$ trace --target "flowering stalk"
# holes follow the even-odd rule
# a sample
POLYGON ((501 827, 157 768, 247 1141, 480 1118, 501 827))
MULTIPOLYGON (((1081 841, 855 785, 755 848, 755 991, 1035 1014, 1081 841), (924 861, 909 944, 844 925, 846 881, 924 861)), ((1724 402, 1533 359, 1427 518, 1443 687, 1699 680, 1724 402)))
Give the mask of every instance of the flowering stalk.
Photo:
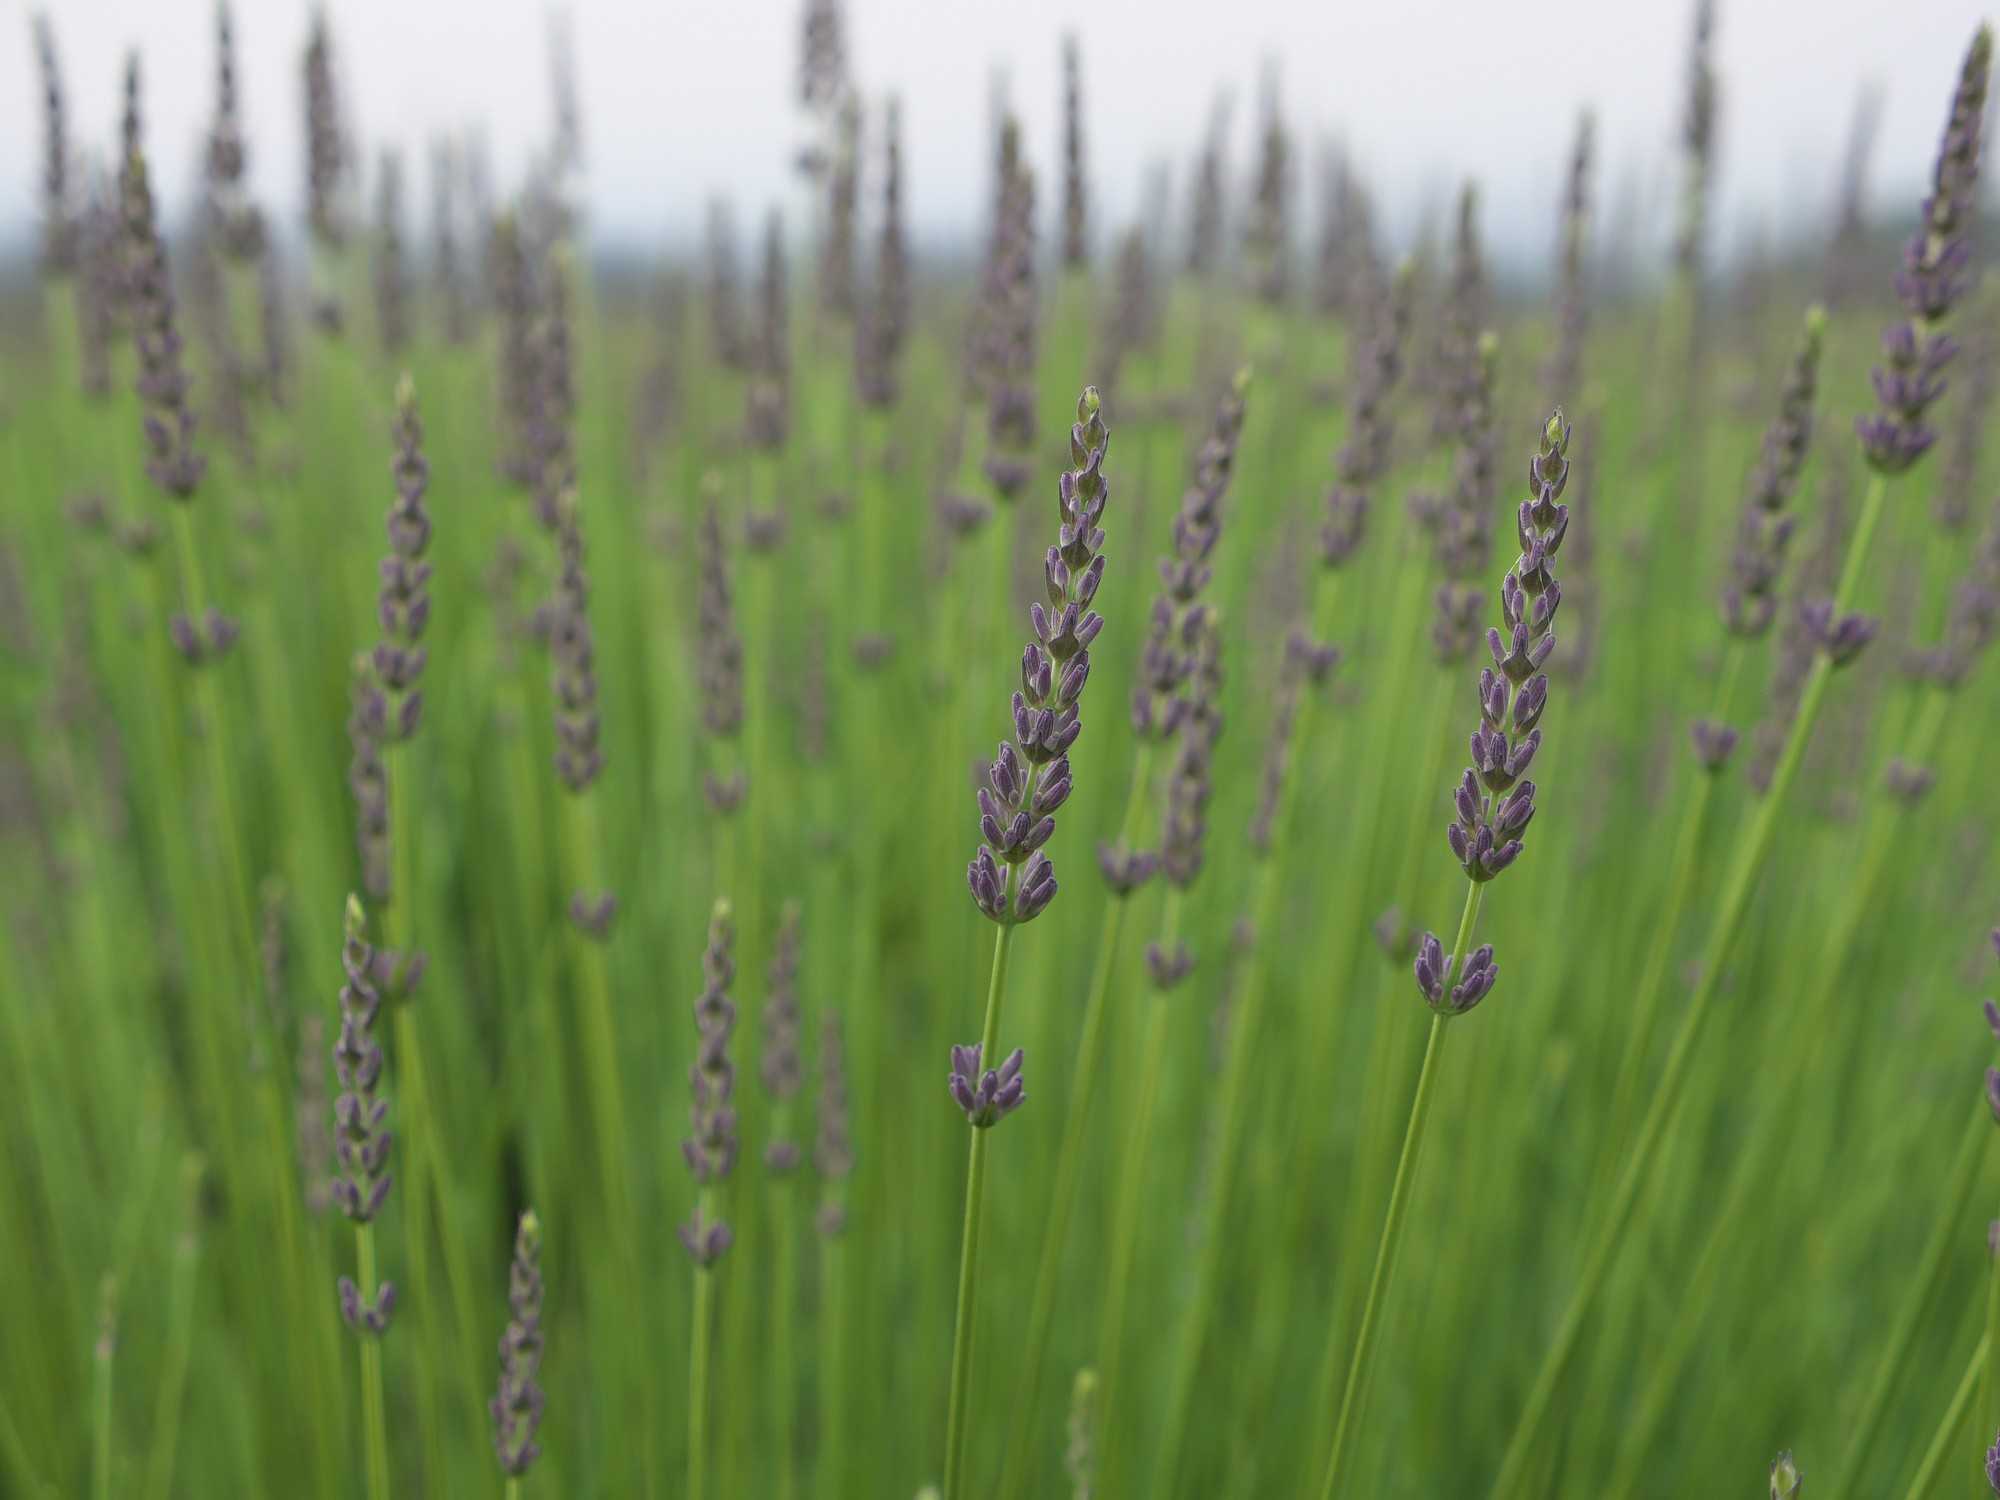
POLYGON ((1492 991, 1498 972, 1491 945, 1470 949, 1485 885, 1517 861, 1536 808, 1536 784, 1525 776, 1543 741, 1539 725, 1548 705, 1549 679, 1542 669, 1556 644, 1552 626, 1562 596, 1552 567, 1568 528, 1569 510, 1559 502, 1568 477, 1570 429, 1559 407, 1546 422, 1529 471, 1533 496, 1522 502, 1516 518, 1521 554, 1502 580, 1501 599, 1506 631, 1488 630, 1493 667, 1481 669, 1478 681, 1479 722, 1471 734, 1471 763, 1455 792, 1456 817, 1446 838, 1469 881, 1461 921, 1448 959, 1437 937, 1426 932, 1415 960, 1415 978, 1434 1015, 1340 1406, 1322 1494, 1330 1500, 1338 1491, 1349 1433, 1358 1422, 1370 1388, 1374 1340, 1396 1267, 1412 1184, 1418 1166, 1446 1022, 1476 1007, 1492 991))
POLYGON ((345 908, 342 959, 345 981, 340 992, 341 1025, 332 1055, 342 1092, 335 1101, 336 1157, 341 1171, 332 1184, 334 1200, 356 1229, 356 1279, 339 1278, 338 1289, 342 1318, 360 1337, 365 1470, 369 1500, 387 1500, 389 1481, 380 1338, 389 1325, 395 1305, 395 1286, 389 1282, 377 1283, 373 1223, 389 1194, 392 1178, 386 1169, 393 1139, 386 1127, 388 1100, 378 1094, 384 1056, 372 1030, 382 1001, 374 982, 375 955, 365 939, 366 921, 359 900, 350 894, 345 908))
MULTIPOLYGON (((1190 714, 1186 685, 1195 674, 1198 650, 1207 632, 1211 611, 1201 600, 1213 577, 1212 559, 1241 436, 1250 371, 1240 371, 1219 402, 1212 429, 1197 458, 1195 480, 1184 495, 1173 526, 1173 553, 1160 561, 1163 593, 1156 598, 1132 707, 1132 724, 1139 741, 1130 792, 1115 845, 1100 845, 1097 859, 1109 889, 1091 982, 1083 1008, 1074 1087, 1068 1104, 1027 1327, 1021 1342, 1024 1355, 1022 1384, 1016 1396, 1000 1494, 1011 1498, 1025 1480, 1049 1334, 1053 1321, 1062 1253, 1078 1186, 1103 1041, 1109 991, 1130 898, 1161 866, 1157 854, 1137 848, 1150 790, 1154 747, 1171 742, 1190 714)), ((1198 850, 1188 873, 1199 867, 1198 850)))
POLYGON ((1750 644, 1767 635, 1777 613, 1777 587, 1797 518, 1786 511, 1810 449, 1819 363, 1826 321, 1824 310, 1814 305, 1806 314, 1803 334, 1786 377, 1778 412, 1764 433, 1762 455, 1752 477, 1721 602, 1721 617, 1727 636, 1710 715, 1691 724, 1691 747, 1701 771, 1692 806, 1683 818, 1672 861, 1668 898, 1652 928, 1652 939, 1630 1011, 1625 1050, 1617 1076, 1603 1144, 1609 1162, 1627 1137, 1632 1104, 1644 1067, 1681 922, 1691 900, 1716 785, 1741 736, 1724 720, 1750 644))
POLYGON ((773 1210, 771 1231, 776 1240, 770 1303, 773 1328, 771 1374, 778 1429, 778 1493, 782 1500, 790 1500, 798 1491, 793 1393, 795 1372, 793 1296, 797 1278, 796 1176, 802 1153, 790 1134, 792 1105, 803 1083, 798 1034, 801 1023, 796 987, 801 941, 799 908, 794 901, 784 908, 769 970, 768 997, 764 1010, 760 1078, 773 1103, 770 1128, 771 1138, 762 1156, 769 1178, 773 1210))
MULTIPOLYGON (((1884 410, 1858 423, 1864 453, 1873 471, 1834 597, 1811 605, 1805 621, 1816 650, 1767 795, 1737 846, 1710 934, 1699 957, 1699 979, 1657 1079, 1652 1099, 1585 1257, 1571 1295, 1501 1463, 1492 1494, 1498 1500, 1517 1494, 1585 1319, 1611 1267, 1686 1078, 1692 1054, 1742 923, 1834 672, 1859 654, 1873 634, 1873 623, 1849 612, 1885 506, 1890 478, 1907 471, 1931 443, 1922 415, 1943 388, 1938 372, 1951 355, 1951 341, 1936 329, 1956 298, 1967 258, 1962 219, 1970 212, 1992 44, 1991 28, 1982 27, 1973 40, 1961 72, 1921 225, 1908 243, 1897 289, 1911 318, 1884 337, 1890 363, 1874 375, 1884 410)), ((1836 1476, 1833 1500, 1855 1479, 1851 1465, 1836 1476)))
POLYGON ((713 907, 703 961, 704 986, 693 1007, 700 1041, 691 1070, 691 1134, 683 1143, 683 1153, 698 1189, 695 1210, 678 1234, 693 1263, 694 1303, 690 1361, 687 1497, 704 1500, 706 1489, 707 1428, 715 1266, 733 1242, 733 1231, 718 1215, 719 1188, 733 1167, 738 1153, 737 1118, 732 1103, 735 1073, 728 1050, 736 1013, 728 991, 735 974, 733 913, 728 900, 718 900, 713 907))
POLYGON ((1035 637, 1022 652, 1020 688, 1011 698, 1015 737, 1003 742, 978 798, 983 841, 967 872, 974 903, 997 927, 981 1039, 974 1047, 954 1047, 950 1091, 972 1126, 943 1475, 943 1500, 963 1500, 963 1453, 970 1373, 987 1130, 1024 1100, 1023 1055, 1018 1048, 997 1068, 981 1066, 997 1057, 1012 933, 1044 912, 1058 891, 1053 864, 1043 850, 1055 830, 1054 816, 1073 789, 1068 753, 1081 734, 1080 699, 1090 673, 1089 647, 1101 631, 1104 620, 1091 607, 1104 574, 1102 517, 1110 490, 1102 471, 1109 440, 1098 391, 1088 386, 1079 399, 1070 438, 1071 466, 1060 478, 1058 542, 1045 553, 1046 606, 1039 600, 1029 610, 1035 637))
POLYGON ((507 1500, 518 1500, 521 1481, 541 1451, 537 1436, 546 1399, 538 1378, 543 1349, 542 1318, 543 1284, 540 1269, 541 1225, 532 1208, 520 1216, 509 1275, 509 1304, 511 1316, 500 1340, 500 1371, 496 1393, 489 1405, 496 1455, 506 1481, 507 1500))
POLYGON ((841 1494, 846 1472, 847 1424, 837 1401, 845 1369, 844 1234, 846 1226, 845 1182, 854 1169, 854 1157, 849 1125, 843 1036, 840 1013, 828 1009, 821 1026, 820 1083, 814 1165, 823 1185, 816 1221, 821 1247, 820 1429, 818 1494, 841 1494))

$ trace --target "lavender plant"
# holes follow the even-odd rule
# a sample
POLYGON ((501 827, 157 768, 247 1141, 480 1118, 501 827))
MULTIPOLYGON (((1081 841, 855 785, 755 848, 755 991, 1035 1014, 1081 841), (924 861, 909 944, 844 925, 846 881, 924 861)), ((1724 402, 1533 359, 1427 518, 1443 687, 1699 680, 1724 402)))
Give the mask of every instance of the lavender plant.
POLYGON ((1394 1276, 1412 1181, 1418 1165, 1446 1023, 1478 1006, 1492 991, 1499 973, 1492 944, 1470 947, 1486 885, 1517 861, 1536 810, 1537 785, 1526 775, 1543 741, 1539 725, 1547 709, 1550 679, 1542 669, 1556 646, 1553 624, 1562 596, 1553 566, 1568 528, 1570 510, 1559 502, 1568 478, 1570 426, 1559 407, 1547 420, 1530 467, 1531 494, 1516 513, 1520 555, 1501 581, 1502 628, 1489 629, 1487 638, 1493 666, 1480 668, 1477 689, 1480 718, 1470 737, 1471 762, 1454 792, 1455 820, 1447 827, 1447 842, 1468 880, 1458 933, 1448 954, 1434 933, 1424 933, 1415 962, 1416 983, 1432 1013, 1430 1032, 1336 1423, 1322 1492, 1329 1500, 1338 1491, 1349 1439, 1367 1398, 1380 1314, 1394 1276))
POLYGON ((1054 816, 1072 792, 1069 752, 1081 734, 1080 700, 1090 674, 1090 647, 1103 628, 1103 619, 1092 607, 1104 575, 1102 517, 1110 494, 1103 470, 1109 440, 1098 391, 1088 386, 1079 399, 1070 438, 1071 465, 1058 482, 1058 538, 1044 556, 1046 604, 1037 600, 1028 612, 1035 638, 1023 649, 1020 688, 1012 697, 1014 738, 1003 741, 978 796, 982 841, 967 873, 974 904, 997 928, 984 1019, 978 1043, 953 1048, 949 1091, 972 1125, 943 1479, 944 1500, 960 1500, 964 1492, 963 1455, 968 1407, 987 1131, 1024 1100, 1023 1055, 1018 1047, 995 1068, 1012 935, 1044 912, 1058 891, 1053 863, 1043 850, 1055 831, 1054 816))
POLYGON ((539 1378, 543 1349, 542 1310, 544 1287, 540 1268, 542 1233, 538 1216, 530 1208, 520 1215, 509 1273, 509 1319, 499 1342, 500 1371, 496 1392, 489 1405, 497 1460, 505 1477, 507 1500, 518 1500, 522 1481, 541 1452, 538 1435, 546 1400, 539 1378))
POLYGON ((736 1112, 732 1103, 735 1071, 728 1052, 736 1014, 728 991, 735 974, 733 913, 727 900, 718 900, 712 911, 702 963, 704 986, 693 1005, 699 1042, 691 1070, 691 1134, 683 1143, 683 1153, 698 1190, 692 1215, 678 1234, 693 1263, 694 1304, 690 1362, 687 1496, 694 1500, 706 1497, 707 1431, 715 1266, 734 1241, 731 1228, 719 1211, 720 1187, 733 1168, 739 1149, 736 1112))

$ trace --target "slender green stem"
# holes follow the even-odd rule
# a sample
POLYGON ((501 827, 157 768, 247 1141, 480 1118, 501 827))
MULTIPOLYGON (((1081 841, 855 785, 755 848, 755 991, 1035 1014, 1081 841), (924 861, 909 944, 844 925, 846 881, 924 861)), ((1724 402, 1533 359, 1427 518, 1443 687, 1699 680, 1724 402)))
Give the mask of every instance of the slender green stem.
MULTIPOLYGON (((1322 1494, 1328 1500, 1337 1493, 1348 1448, 1348 1435, 1356 1425, 1371 1381, 1373 1353, 1379 1326, 1393 1280, 1410 1198, 1421 1151, 1448 1015, 1441 1011, 1434 1013, 1406 1129, 1368 1291, 1336 1423, 1322 1494)), ((1467 896, 1448 974, 1461 974, 1483 896, 1484 883, 1468 881, 1467 896)))
POLYGON ((1985 1342, 1987 1356, 1982 1373, 1979 1404, 1975 1411, 1975 1428, 1982 1435, 1993 1432, 2000 1422, 1995 1413, 1995 1396, 2000 1393, 2000 1255, 1989 1255, 1987 1311, 1985 1342))
POLYGON ((1188 1420, 1205 1333, 1215 1305, 1223 1259, 1224 1238, 1219 1229, 1232 1197, 1239 1140, 1248 1112, 1250 1065, 1264 993, 1264 940, 1268 938, 1279 885, 1275 857, 1261 859, 1252 922, 1257 944, 1247 961, 1229 1026, 1209 1192, 1203 1208, 1194 1289, 1181 1327, 1172 1369, 1155 1494, 1166 1497, 1174 1493, 1187 1434, 1188 1420))
MULTIPOLYGON (((818 1426, 819 1435, 816 1496, 837 1496, 845 1492, 847 1421, 840 1399, 847 1371, 845 1307, 843 1285, 844 1238, 838 1234, 823 1234, 820 1238, 820 1336, 818 1426)), ((838 1206, 838 1199, 829 1194, 826 1202, 838 1206)))
POLYGON ((504 1491, 504 1500, 519 1500, 522 1493, 521 1479, 517 1476, 510 1476, 505 1480, 504 1491))
POLYGON ((192 1216, 176 1247, 169 1315, 169 1339, 153 1417, 153 1443, 146 1468, 143 1494, 150 1500, 167 1500, 172 1484, 192 1340, 194 1300, 199 1245, 192 1216))
POLYGON ((1936 1219, 1916 1273, 1899 1308, 1858 1415, 1847 1425, 1851 1435, 1842 1463, 1827 1488, 1829 1500, 1842 1500, 1853 1490, 1881 1428, 1891 1396, 1907 1364, 1919 1326, 1941 1288, 1953 1246, 1959 1242, 1959 1227, 1973 1193, 1989 1141, 1995 1133, 1990 1110, 1982 1096, 1969 1119, 1947 1182, 1945 1207, 1936 1219))
MULTIPOLYGON (((1107 896, 1090 986, 1086 999, 1049 1207, 1044 1216, 1043 1238, 1028 1322, 1021 1344, 1024 1358, 1022 1381, 1016 1396, 999 1493, 1003 1500, 1013 1500, 1025 1479, 1030 1455, 1039 1449, 1030 1439, 1040 1394, 1046 1346, 1052 1328, 1062 1255, 1080 1180, 1091 1109, 1096 1097, 1110 983, 1115 972, 1129 895, 1113 892, 1107 896)), ((1119 836, 1121 853, 1136 844, 1147 804, 1153 741, 1142 740, 1136 752, 1134 770, 1119 836)))
MULTIPOLYGON (((1137 1093, 1124 1139, 1098 1347, 1100 1484, 1107 1493, 1120 1493, 1113 1468, 1120 1450, 1113 1437, 1122 1383, 1120 1377, 1126 1303, 1145 1200, 1146 1165, 1168 1034, 1168 1008, 1165 993, 1149 985, 1143 1004, 1146 1014, 1137 1093)), ((1184 890, 1176 884, 1167 892, 1161 930, 1161 948, 1171 955, 1177 942, 1184 890)))
MULTIPOLYGON (((1768 792, 1738 846, 1700 962, 1699 978, 1655 1085, 1653 1097, 1613 1191, 1612 1201, 1590 1242, 1569 1299, 1505 1453, 1491 1494, 1497 1500, 1514 1495, 1525 1477, 1539 1435, 1586 1318, 1606 1278, 1681 1093, 1696 1044, 1773 840, 1835 668, 1823 652, 1810 670, 1768 792)), ((1887 483, 1877 474, 1866 492, 1834 607, 1836 615, 1847 607, 1884 507, 1887 483)))
MULTIPOLYGON (((689 1382, 687 1500, 705 1500, 708 1397, 710 1368, 713 1285, 714 1270, 698 1264, 693 1271, 694 1285, 689 1382)), ((710 1204, 705 1203, 698 1218, 703 1222, 710 1222, 710 1204)), ((704 1188, 701 1197, 712 1200, 713 1189, 704 1188)))
MULTIPOLYGON (((969 1400, 978 1255, 988 1129, 973 1128, 971 1134, 953 1348, 942 1500, 961 1500, 965 1492, 962 1478, 966 1412, 969 1400)), ((996 1053, 1013 925, 1003 922, 997 927, 980 1056, 990 1063, 996 1053)))
POLYGON ((1935 1432, 1906 1494, 1906 1500, 1922 1500, 1934 1491, 1947 1458, 1965 1423, 1975 1389, 1981 1378, 1993 1342, 1990 1333, 1982 1333, 1946 1412, 1935 1432))
MULTIPOLYGON (((364 1460, 368 1500, 388 1500, 390 1486, 381 1343, 379 1336, 364 1332, 359 1335, 364 1429, 364 1460)), ((366 1221, 356 1224, 356 1271, 361 1297, 373 1298, 377 1284, 373 1224, 366 1221)))
MULTIPOLYGON (((778 1458, 778 1495, 781 1500, 793 1500, 798 1491, 795 1409, 794 1299, 797 1270, 796 1183, 785 1177, 773 1182, 772 1234, 776 1237, 772 1294, 772 1398, 776 1407, 778 1458)), ((781 1114, 772 1126, 772 1139, 786 1139, 786 1122, 781 1114)))
POLYGON ((113 1411, 113 1384, 116 1340, 107 1311, 106 1325, 101 1332, 94 1351, 93 1450, 92 1478, 94 1500, 109 1500, 113 1493, 112 1463, 113 1411))

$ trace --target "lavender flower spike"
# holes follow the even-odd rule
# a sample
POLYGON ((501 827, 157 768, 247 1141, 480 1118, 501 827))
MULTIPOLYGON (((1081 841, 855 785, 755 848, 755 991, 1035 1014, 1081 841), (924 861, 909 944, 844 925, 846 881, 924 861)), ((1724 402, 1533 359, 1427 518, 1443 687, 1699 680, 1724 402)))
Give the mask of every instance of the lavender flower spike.
POLYGON ((543 1283, 540 1269, 541 1225, 531 1208, 521 1214, 509 1274, 509 1303, 511 1316, 499 1343, 500 1371, 496 1393, 488 1408, 493 1422, 496 1454, 504 1474, 517 1478, 525 1474, 541 1451, 537 1436, 546 1398, 537 1378, 543 1349, 541 1322, 543 1283))
POLYGON ((430 469, 422 451, 423 435, 412 379, 406 372, 398 382, 393 430, 396 450, 392 464, 396 493, 386 518, 390 552, 381 562, 377 614, 384 635, 372 654, 374 673, 385 698, 381 719, 381 737, 394 743, 412 738, 421 720, 423 696, 418 684, 429 655, 422 642, 430 611, 428 585, 432 570, 425 558, 433 527, 424 503, 430 469))
MULTIPOLYGON (((714 905, 702 965, 705 985, 693 1004, 699 1039, 691 1074, 691 1136, 683 1142, 683 1152, 703 1200, 709 1196, 707 1190, 730 1174, 738 1154, 737 1117, 731 1102, 735 1075, 727 1050, 737 1014, 728 992, 735 973, 733 954, 734 932, 731 904, 721 899, 714 905)), ((713 1216, 706 1202, 698 1202, 690 1221, 679 1229, 680 1239, 698 1268, 711 1267, 733 1242, 728 1224, 713 1216)))
MULTIPOLYGON (((374 982, 375 956, 365 939, 365 917, 359 900, 350 894, 345 908, 342 962, 345 980, 339 994, 341 1024, 332 1054, 341 1091, 334 1103, 337 1172, 331 1186, 333 1200, 353 1223, 371 1223, 385 1203, 393 1180, 387 1169, 393 1138, 386 1126, 388 1100, 377 1092, 385 1059, 372 1030, 382 1002, 374 982)), ((394 1285, 385 1281, 370 1294, 343 1275, 337 1285, 343 1319, 359 1333, 377 1337, 387 1329, 395 1304, 394 1285)))
POLYGON ((1025 1053, 1019 1047, 1008 1055, 997 1070, 980 1071, 982 1045, 952 1047, 952 1070, 948 1083, 952 1096, 964 1111, 970 1124, 976 1128, 989 1128, 1024 1103, 1025 1089, 1022 1074, 1025 1053))
POLYGON ((1046 604, 1037 600, 1029 611, 1035 638, 1026 645, 1021 660, 1020 688, 1011 699, 1015 738, 1003 742, 978 796, 982 841, 967 873, 975 904, 994 922, 1022 925, 1040 915, 1057 891, 1053 864, 1042 849, 1056 830, 1054 816, 1073 789, 1068 752, 1081 734, 1080 699, 1090 673, 1089 647, 1103 627, 1103 618, 1090 608, 1104 574, 1102 517, 1110 490, 1102 472, 1108 441, 1098 390, 1089 386, 1080 397, 1071 436, 1072 466, 1059 479, 1057 543, 1045 555, 1046 604))
POLYGON ((205 461, 194 449, 195 418, 190 398, 191 383, 183 360, 183 340, 176 327, 174 299, 166 251, 158 229, 145 158, 135 152, 125 162, 121 180, 121 208, 124 222, 126 294, 138 359, 137 391, 145 410, 144 426, 147 448, 147 473, 154 483, 176 501, 190 500, 205 474, 205 461))
POLYGON ((1896 475, 1912 467, 1932 445, 1935 435, 1925 420, 1928 409, 1944 391, 1942 373, 1957 352, 1957 341, 1937 330, 1966 287, 1971 253, 1967 230, 1977 211, 1977 187, 1982 127, 1992 50, 1992 29, 1982 25, 1967 51, 1933 170, 1932 189, 1923 206, 1922 221, 1907 243, 1895 287, 1907 318, 1883 333, 1884 363, 1871 372, 1880 410, 1857 419, 1857 429, 1866 462, 1879 474, 1896 475))

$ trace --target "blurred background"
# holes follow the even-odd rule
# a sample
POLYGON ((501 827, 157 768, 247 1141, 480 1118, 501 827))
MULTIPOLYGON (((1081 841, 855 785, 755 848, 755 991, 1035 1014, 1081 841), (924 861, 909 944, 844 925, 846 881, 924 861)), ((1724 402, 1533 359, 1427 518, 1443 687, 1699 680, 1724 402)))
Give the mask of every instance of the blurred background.
MULTIPOLYGON (((898 93, 904 106, 908 215, 920 251, 971 253, 982 223, 992 100, 1003 98, 1022 120, 1032 160, 1059 160, 1059 36, 1074 31, 1085 49, 1092 184, 1099 227, 1127 222, 1164 177, 1167 212, 1181 222, 1186 177, 1217 108, 1228 110, 1235 161, 1249 162, 1264 68, 1275 65, 1283 108, 1304 154, 1337 143, 1367 167, 1387 238, 1407 244, 1427 215, 1440 221, 1461 177, 1481 182, 1489 251, 1502 284, 1540 283, 1572 119, 1584 103, 1598 111, 1606 221, 1661 246, 1669 233, 1689 9, 1683 0, 1542 0, 1530 5, 1408 0, 1391 5, 1331 5, 1312 0, 1110 0, 1089 6, 1072 0, 866 0, 846 18, 851 68, 866 94, 898 93)), ((329 9, 342 43, 343 90, 366 153, 461 134, 487 152, 503 194, 517 186, 550 128, 549 29, 568 29, 581 91, 586 209, 598 255, 686 248, 698 239, 708 199, 724 194, 744 211, 797 194, 796 0, 707 0, 665 7, 648 0, 583 0, 558 12, 537 0, 344 0, 329 9)), ((1814 240, 1835 212, 1843 164, 1863 95, 1880 105, 1866 195, 1872 218, 1907 214, 1936 141, 1936 60, 1979 22, 1978 1, 1770 0, 1730 9, 1719 24, 1720 154, 1712 247, 1725 264, 1750 251, 1780 253, 1814 240)), ((113 139, 123 53, 136 46, 146 58, 148 126, 165 204, 191 202, 212 101, 211 8, 204 0, 61 0, 52 16, 66 38, 76 135, 88 143, 113 139)), ((311 9, 303 0, 271 0, 238 16, 253 197, 270 207, 273 224, 296 232, 304 174, 297 57, 311 9)), ((13 259, 33 243, 37 113, 19 106, 0 119, 0 245, 13 259)), ((9 0, 0 43, 0 97, 35 98, 28 4, 9 0)))

